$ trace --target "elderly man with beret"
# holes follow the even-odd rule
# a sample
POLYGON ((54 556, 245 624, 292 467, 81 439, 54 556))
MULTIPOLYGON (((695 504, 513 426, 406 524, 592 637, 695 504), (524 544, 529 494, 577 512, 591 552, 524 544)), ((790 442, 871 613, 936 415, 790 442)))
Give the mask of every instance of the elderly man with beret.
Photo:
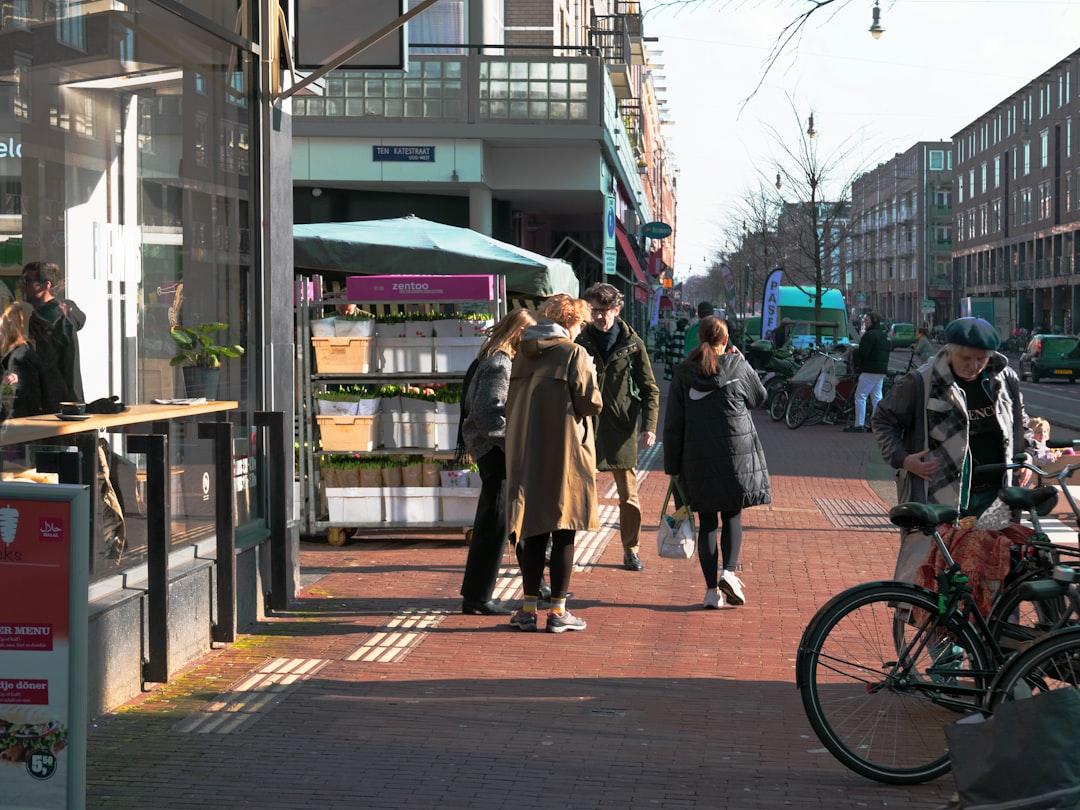
MULTIPOLYGON (((897 470, 898 501, 944 504, 956 507, 963 515, 980 515, 993 503, 1004 482, 1003 475, 976 473, 978 466, 1008 462, 1025 447, 1028 422, 1017 375, 1009 366, 1006 357, 996 351, 1001 341, 994 327, 983 319, 970 317, 954 320, 945 329, 946 346, 926 364, 899 380, 874 412, 872 424, 883 458, 897 470)), ((911 582, 929 547, 930 537, 909 531, 901 537, 901 547, 894 578, 911 582)), ((1031 475, 1023 470, 1018 482, 1025 486, 1031 475)))

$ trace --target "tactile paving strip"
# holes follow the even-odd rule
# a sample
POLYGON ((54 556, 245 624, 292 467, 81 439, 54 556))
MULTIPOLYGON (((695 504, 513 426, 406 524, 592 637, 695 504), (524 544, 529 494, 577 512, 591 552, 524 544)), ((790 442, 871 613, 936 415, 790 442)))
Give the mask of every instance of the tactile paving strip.
POLYGON ((325 659, 278 658, 264 664, 240 682, 209 703, 206 708, 193 714, 176 725, 173 730, 179 733, 226 734, 235 731, 264 713, 282 700, 286 693, 317 672, 329 662, 325 659))
POLYGON ((881 531, 896 532, 900 531, 889 520, 887 514, 878 503, 870 501, 839 499, 814 498, 815 502, 822 513, 835 527, 863 531, 881 531))

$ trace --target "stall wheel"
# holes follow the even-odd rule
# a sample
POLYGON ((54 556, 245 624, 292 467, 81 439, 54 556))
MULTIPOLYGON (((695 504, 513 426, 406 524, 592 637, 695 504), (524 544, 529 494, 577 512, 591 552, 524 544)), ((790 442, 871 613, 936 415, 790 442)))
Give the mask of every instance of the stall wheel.
POLYGON ((350 535, 349 529, 337 527, 332 527, 328 529, 327 541, 330 546, 341 546, 345 545, 350 535))

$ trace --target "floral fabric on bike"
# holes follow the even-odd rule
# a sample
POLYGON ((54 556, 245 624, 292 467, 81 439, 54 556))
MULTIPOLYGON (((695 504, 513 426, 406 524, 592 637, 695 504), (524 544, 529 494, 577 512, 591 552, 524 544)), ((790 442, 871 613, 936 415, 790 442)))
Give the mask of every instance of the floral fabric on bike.
MULTIPOLYGON (((974 600, 983 616, 988 616, 993 602, 1011 568, 1012 562, 1011 553, 1013 545, 1024 545, 1035 532, 1030 528, 1013 523, 1001 530, 976 529, 974 517, 960 521, 960 526, 948 526, 939 529, 942 538, 953 557, 968 577, 974 600)), ((947 567, 938 548, 934 543, 926 560, 916 573, 916 585, 931 590, 936 590, 936 575, 947 567)))

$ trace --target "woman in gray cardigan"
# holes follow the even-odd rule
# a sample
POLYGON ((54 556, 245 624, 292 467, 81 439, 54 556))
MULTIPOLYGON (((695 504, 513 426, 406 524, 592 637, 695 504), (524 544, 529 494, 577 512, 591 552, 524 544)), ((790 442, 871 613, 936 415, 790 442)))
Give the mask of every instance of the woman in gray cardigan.
POLYGON ((509 615, 511 611, 493 602, 492 597, 506 540, 504 485, 506 477, 505 446, 506 415, 505 410, 512 362, 525 329, 535 324, 535 318, 525 309, 514 309, 503 318, 492 329, 466 379, 466 387, 463 398, 461 434, 465 447, 478 465, 482 485, 461 589, 463 613, 477 615, 509 615))

